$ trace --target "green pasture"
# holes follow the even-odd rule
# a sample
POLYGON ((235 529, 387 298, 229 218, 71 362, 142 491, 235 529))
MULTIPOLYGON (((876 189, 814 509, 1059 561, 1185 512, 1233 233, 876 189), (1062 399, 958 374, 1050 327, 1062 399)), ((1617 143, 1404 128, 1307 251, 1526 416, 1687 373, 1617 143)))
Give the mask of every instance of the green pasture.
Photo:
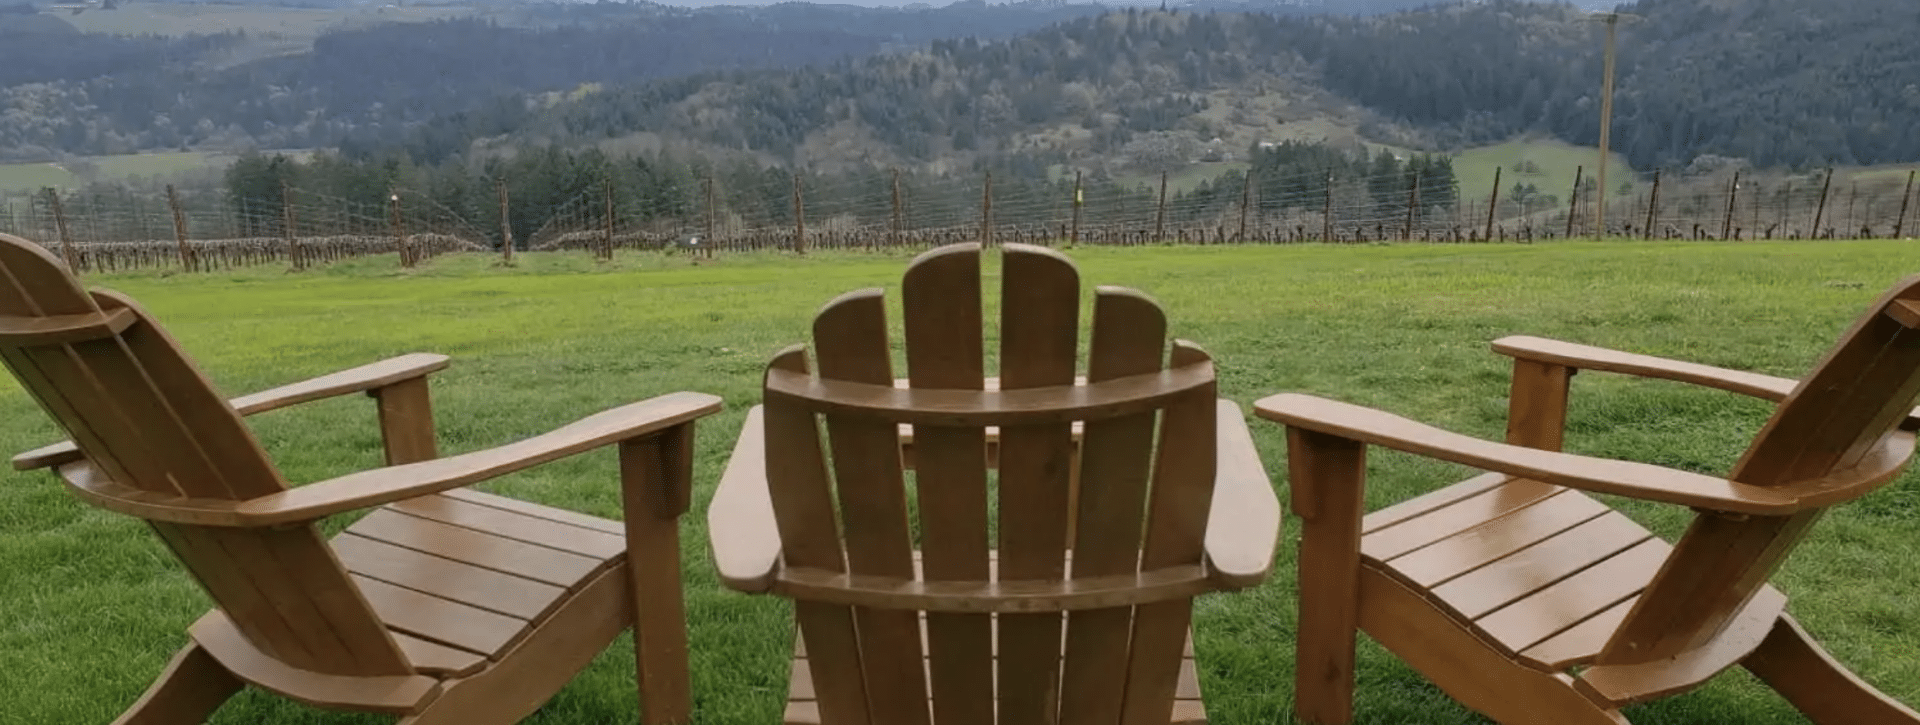
POLYGON ((44 162, 0 164, 0 192, 34 192, 46 187, 67 188, 79 187, 90 181, 115 181, 154 177, 167 177, 188 172, 205 170, 217 177, 237 156, 229 153, 191 151, 187 152, 164 152, 83 157, 67 162, 44 162), (78 173, 83 165, 91 165, 91 174, 78 173))
MULTIPOLYGON (((275 267, 215 273, 106 275, 90 281, 132 293, 165 322, 221 389, 236 395, 405 352, 439 351, 456 361, 433 385, 442 451, 459 453, 526 437, 611 406, 679 389, 723 395, 728 407, 699 430, 695 509, 683 523, 697 723, 776 723, 784 700, 791 626, 786 602, 723 591, 713 573, 703 511, 770 354, 806 337, 812 312, 837 293, 866 286, 896 290, 907 254, 734 255, 699 262, 638 252, 604 265, 575 254, 526 254, 510 269, 483 255, 442 257, 410 273, 379 257, 297 274, 275 267)), ((1165 304, 1174 335, 1202 343, 1218 358, 1222 394, 1244 404, 1272 392, 1303 391, 1370 405, 1469 434, 1502 436, 1509 368, 1487 342, 1521 332, 1782 375, 1800 375, 1871 298, 1904 274, 1920 270, 1920 248, 1906 241, 1819 243, 1573 243, 1533 245, 1206 247, 1073 250, 1086 283, 1139 287, 1165 304)), ((159 673, 208 600, 139 522, 80 504, 45 473, 0 475, 0 704, 0 725, 108 722, 159 673)), ((1775 579, 1801 621, 1842 661, 1904 703, 1920 701, 1920 479, 1910 474, 1866 499, 1831 512, 1775 579)), ((1764 419, 1769 406, 1722 393, 1590 373, 1576 379, 1568 448, 1707 472, 1724 472, 1764 419)), ((1246 592, 1203 596, 1195 613, 1202 682, 1213 721, 1227 725, 1286 723, 1292 705, 1297 525, 1290 519, 1270 583, 1246 592)), ((293 482, 315 481, 378 464, 379 449, 370 402, 354 396, 261 415, 250 422, 293 482)), ((1370 641, 1360 646, 1358 723, 1441 725, 1482 723, 1370 641)), ((1639 725, 1782 725, 1803 720, 1744 672, 1728 672, 1698 692, 1626 711, 1639 725)), ((620 515, 613 454, 606 450, 484 486, 496 492, 614 518, 620 515)), ((637 718, 631 646, 618 642, 529 724, 623 723, 637 718)), ((1370 457, 1367 499, 1373 508, 1466 476, 1463 470, 1384 453, 1370 457)), ((389 723, 389 719, 320 712, 250 691, 225 706, 213 723, 389 723)), ((0 450, 21 451, 61 437, 11 380, 0 382, 0 450)), ((1256 441, 1284 501, 1285 448, 1281 427, 1255 420, 1256 441)), ((1630 504, 1628 512, 1667 536, 1677 534, 1689 511, 1630 504)))
MULTIPOLYGON (((1567 200, 1577 173, 1584 166, 1583 186, 1596 183, 1598 148, 1573 145, 1556 139, 1517 139, 1500 144, 1471 148, 1454 153, 1453 165, 1462 198, 1487 198, 1496 170, 1500 169, 1503 196, 1517 183, 1534 184, 1541 194, 1549 194, 1567 200), (1526 172, 1516 170, 1516 164, 1530 163, 1526 172)), ((1612 153, 1608 165, 1609 193, 1619 196, 1619 185, 1634 178, 1633 170, 1623 155, 1612 153)))

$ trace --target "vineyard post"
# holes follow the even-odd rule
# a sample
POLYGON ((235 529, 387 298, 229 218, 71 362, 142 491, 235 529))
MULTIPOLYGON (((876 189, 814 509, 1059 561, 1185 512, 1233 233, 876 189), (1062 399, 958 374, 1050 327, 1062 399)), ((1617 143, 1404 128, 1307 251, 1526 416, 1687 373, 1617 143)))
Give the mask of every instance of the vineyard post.
POLYGON ((61 242, 62 254, 69 269, 76 274, 80 272, 73 249, 70 235, 61 200, 56 189, 46 186, 45 191, 54 217, 57 233, 61 242))
POLYGON ((1857 179, 1850 182, 1850 189, 1847 216, 1847 222, 1843 231, 1850 235, 1857 229, 1856 224, 1855 210, 1858 193, 1858 184, 1857 179))
POLYGON ((1160 178, 1159 192, 1154 233, 1152 241, 1156 243, 1163 241, 1164 224, 1166 205, 1167 183, 1167 172, 1163 171, 1160 178))
POLYGON ((1729 187, 1727 205, 1720 239, 1725 240, 1731 239, 1732 229, 1731 225, 1740 181, 1740 172, 1736 170, 1729 187))
POLYGON ((715 232, 717 211, 715 203, 714 178, 710 173, 704 180, 705 213, 704 238, 701 246, 702 256, 710 256, 716 242, 715 232))
POLYGON ((610 173, 603 180, 603 191, 604 205, 602 247, 598 258, 605 261, 611 261, 613 257, 614 231, 614 206, 612 177, 610 173))
POLYGON ((1654 239, 1655 227, 1658 220, 1658 206, 1661 177, 1661 170, 1655 169, 1643 234, 1644 238, 1650 240, 1654 239))
POLYGON ((1492 242, 1500 189, 1502 167, 1496 166, 1496 172, 1493 182, 1488 208, 1487 220, 1484 235, 1484 241, 1492 242))
POLYGON ((1415 210, 1419 203, 1419 195, 1420 189, 1418 173, 1410 174, 1410 180, 1407 205, 1402 233, 1402 241, 1411 240, 1412 229, 1415 210))
POLYGON ((506 180, 502 178, 496 180, 496 187, 500 216, 502 248, 502 264, 509 267, 512 263, 512 258, 514 247, 514 242, 509 210, 509 197, 506 180))
POLYGON ((984 172, 984 179, 982 196, 981 237, 980 242, 983 247, 991 247, 993 240, 992 195, 992 183, 991 170, 984 172))
POLYGON ((1248 213, 1251 201, 1254 176, 1250 167, 1243 178, 1243 194, 1240 208, 1238 236, 1237 243, 1247 243, 1247 227, 1248 213))
POLYGON ((1778 225, 1783 227, 1790 226, 1791 220, 1791 206, 1793 201, 1792 192, 1794 187, 1790 178, 1786 183, 1782 195, 1782 203, 1778 221, 1778 225))
POLYGON ((1325 176, 1326 182, 1324 187, 1323 202, 1323 221, 1321 242, 1330 244, 1333 240, 1332 227, 1333 222, 1332 209, 1332 193, 1334 176, 1330 167, 1325 176))
POLYGON ((401 266, 409 269, 413 264, 405 237, 399 193, 397 188, 389 187, 390 224, 401 266))
POLYGON ((793 200, 796 229, 796 234, 793 247, 796 253, 802 255, 806 254, 805 227, 804 216, 803 195, 800 174, 796 171, 793 175, 793 200))
POLYGON ((1577 166, 1575 180, 1571 191, 1565 231, 1565 237, 1570 239, 1573 235, 1579 202, 1578 197, 1583 179, 1584 166, 1577 166))
POLYGON ((1829 167, 1822 190, 1814 221, 1809 234, 1809 239, 1818 238, 1820 227, 1824 219, 1824 213, 1828 199, 1834 173, 1833 168, 1829 167))
POLYGON ((1076 169, 1072 203, 1072 215, 1071 230, 1068 242, 1070 246, 1077 246, 1079 239, 1079 231, 1083 206, 1082 172, 1076 169))
POLYGON ((183 270, 194 271, 198 268, 196 257, 189 248, 186 220, 175 187, 169 183, 166 187, 167 197, 172 216, 178 250, 183 270))
POLYGON ((301 270, 305 268, 304 259, 298 244, 295 215, 290 186, 283 178, 281 185, 283 208, 283 236, 286 244, 291 265, 294 270, 301 270))
POLYGON ((1904 230, 1904 225, 1913 191, 1914 184, 1916 171, 1910 171, 1902 197, 1900 210, 1894 230, 1894 238, 1901 238, 1904 230))
POLYGON ((902 230, 901 186, 900 182, 901 172, 897 167, 892 169, 889 246, 896 247, 901 245, 900 235, 902 230))

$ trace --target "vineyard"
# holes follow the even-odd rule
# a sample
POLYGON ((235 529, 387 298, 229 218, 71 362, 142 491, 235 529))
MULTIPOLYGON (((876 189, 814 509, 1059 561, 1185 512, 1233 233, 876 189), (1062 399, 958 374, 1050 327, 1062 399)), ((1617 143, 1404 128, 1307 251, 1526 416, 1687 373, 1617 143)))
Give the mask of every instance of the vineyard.
POLYGON ((450 209, 425 192, 395 187, 381 198, 348 200, 285 187, 278 199, 237 199, 219 191, 168 190, 164 198, 43 192, 0 200, 0 230, 39 241, 82 272, 170 267, 196 271, 278 263, 294 269, 368 255, 395 254, 403 267, 449 252, 518 253, 584 249, 606 259, 617 250, 675 250, 709 255, 734 251, 928 247, 962 241, 1090 245, 1344 243, 1395 241, 1447 243, 1524 243, 1570 237, 1713 240, 1905 237, 1914 221, 1914 172, 1849 174, 1823 170, 1801 175, 1657 174, 1621 186, 1600 205, 1590 179, 1563 190, 1539 189, 1520 172, 1483 190, 1425 189, 1407 176, 1337 179, 1330 174, 1267 178, 1234 173, 1185 190, 1169 190, 1164 174, 1157 184, 1085 183, 1080 177, 996 183, 994 176, 926 178, 881 173, 810 182, 795 174, 790 183, 720 190, 712 178, 701 181, 693 203, 670 209, 608 179, 572 193, 525 239, 516 239, 507 214, 506 186, 501 183, 498 215, 450 209))

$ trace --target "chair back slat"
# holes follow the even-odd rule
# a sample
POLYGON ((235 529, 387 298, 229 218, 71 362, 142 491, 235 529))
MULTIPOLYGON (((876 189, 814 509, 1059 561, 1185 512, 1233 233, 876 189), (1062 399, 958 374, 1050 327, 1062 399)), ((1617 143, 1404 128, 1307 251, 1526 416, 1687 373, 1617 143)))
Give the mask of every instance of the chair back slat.
MULTIPOLYGON (((1212 384, 1184 395, 1183 399, 1163 409, 1141 559, 1141 569, 1152 569, 1197 561, 1203 554, 1217 466, 1215 388, 1212 384)), ((1192 599, 1179 599, 1139 606, 1133 617, 1132 648, 1122 723, 1156 724, 1168 722, 1172 710, 1192 606, 1192 599)), ((1208 354, 1190 343, 1175 342, 1170 362, 1175 367, 1211 363, 1208 354)))
MULTIPOLYGON (((1897 285, 1867 310, 1779 406, 1729 475, 1732 480, 1759 486, 1780 486, 1817 480, 1855 466, 1885 442, 1909 412, 1920 389, 1920 331, 1905 324, 1903 303, 1920 299, 1920 276, 1897 285)), ((1825 509, 1814 509, 1783 517, 1733 517, 1704 512, 1698 515, 1600 656, 1602 664, 1627 664, 1666 658, 1713 640, 1751 600, 1825 509)))
MULTIPOLYGON (((130 310, 136 320, 121 331, 94 338, 44 344, 0 343, 0 357, 87 456, 85 462, 118 483, 158 494, 240 501, 285 490, 286 485, 235 412, 155 321, 129 299, 108 291, 88 295, 48 252, 27 241, 0 236, 0 317, 33 318, 130 310)), ((405 674, 411 671, 399 649, 312 526, 277 529, 228 529, 153 522, 154 528, 252 644, 294 667, 333 674, 405 674)))
MULTIPOLYGON (((828 414, 824 417, 837 491, 849 573, 911 579, 915 576, 898 427, 887 421, 856 416, 828 414)), ((877 723, 926 724, 929 716, 918 612, 856 606, 854 614, 872 719, 877 723)), ((893 379, 882 292, 873 288, 841 296, 821 311, 814 323, 815 358, 822 378, 891 386, 893 379)))
MULTIPOLYGON (((787 400, 766 398, 763 413, 768 489, 779 530, 785 566, 846 572, 846 560, 839 533, 839 516, 814 413, 787 400)), ((861 725, 874 722, 869 713, 866 687, 851 606, 803 600, 794 602, 795 617, 803 638, 822 722, 861 725)), ((795 345, 777 354, 768 369, 804 373, 809 370, 803 345, 795 345)))
MULTIPOLYGON (((991 577, 985 430, 980 427, 915 426, 913 433, 914 469, 924 581, 985 581, 991 577)), ((901 285, 909 386, 919 388, 982 390, 984 386, 983 319, 979 249, 953 246, 924 255, 909 268, 901 285)), ((928 613, 926 628, 934 723, 957 725, 994 722, 993 622, 990 614, 928 613)))
MULTIPOLYGON (((1206 378, 1132 409, 1107 410, 1085 421, 1082 443, 1075 444, 1073 415, 1041 415, 998 431, 997 457, 988 444, 987 420, 970 416, 1006 398, 948 399, 954 408, 914 423, 911 464, 900 453, 900 430, 884 407, 862 407, 834 396, 875 396, 874 389, 818 387, 846 392, 766 396, 768 480, 789 568, 800 569, 789 593, 811 597, 861 591, 859 582, 947 583, 973 592, 994 581, 1051 582, 1133 576, 1143 571, 1199 567, 1214 475, 1214 386, 1206 353, 1185 344, 1174 347, 1174 363, 1206 378), (823 573, 851 575, 846 589, 835 591, 823 573)), ((796 605, 823 722, 951 725, 1163 721, 1171 714, 1191 607, 1190 598, 1072 610, 1064 597, 1024 602, 1020 613, 921 612, 884 599, 801 599, 796 605)), ((938 248, 914 260, 902 285, 908 388, 977 391, 987 389, 979 245, 938 248)), ((1049 250, 1007 244, 1003 266, 999 368, 1003 391, 1075 385, 1080 278, 1070 262, 1049 250)), ((821 383, 894 384, 882 292, 865 290, 842 295, 821 310, 814 325, 815 368, 821 383)), ((1132 290, 1102 287, 1095 296, 1088 384, 1163 371, 1167 365, 1166 319, 1155 302, 1132 290)), ((805 372, 803 353, 792 348, 775 359, 775 369, 805 372)), ((792 377, 770 372, 770 379, 792 390, 792 377)))
MULTIPOLYGON (((1066 573, 1066 554, 1073 513, 1071 506, 1076 454, 1071 423, 1007 427, 1000 431, 998 462, 998 575, 1007 580, 1064 580, 1066 573)), ((1008 245, 1003 256, 999 364, 1000 388, 1009 390, 1073 384, 1078 362, 1080 283, 1077 268, 1063 256, 1045 249, 1008 245)), ((1000 722, 1004 725, 1035 725, 1057 721, 1064 617, 1058 613, 1001 615, 998 622, 1000 666, 997 672, 1000 722)))
MULTIPOLYGON (((1083 433, 1076 525, 1070 575, 1075 578, 1130 573, 1138 570, 1144 512, 1153 456, 1156 412, 1149 412, 1087 423, 1083 433)), ((1077 611, 1068 613, 1060 721, 1069 725, 1118 722, 1123 709, 1126 673, 1130 662, 1132 609, 1114 608, 1077 611)), ((1096 290, 1087 376, 1090 383, 1163 369, 1166 357, 1166 321, 1158 306, 1141 294, 1103 286, 1096 290)))

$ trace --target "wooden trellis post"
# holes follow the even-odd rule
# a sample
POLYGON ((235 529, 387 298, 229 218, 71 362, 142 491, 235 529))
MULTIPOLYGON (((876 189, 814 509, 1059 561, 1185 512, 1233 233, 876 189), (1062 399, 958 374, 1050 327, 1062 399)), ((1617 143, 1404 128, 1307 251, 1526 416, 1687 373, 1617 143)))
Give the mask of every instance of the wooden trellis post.
POLYGON ((1909 204, 1913 193, 1916 171, 1910 171, 1902 197, 1900 211, 1894 229, 1894 238, 1902 238, 1904 229, 1904 224, 1909 208, 1909 204))
POLYGON ((1654 175, 1645 224, 1643 231, 1643 237, 1649 240, 1654 239, 1655 227, 1658 221, 1658 211, 1659 193, 1661 181, 1661 171, 1656 169, 1654 175))
MULTIPOLYGON (((70 234, 64 211, 64 207, 56 189, 46 186, 45 191, 55 221, 56 231, 61 244, 62 254, 68 268, 75 274, 79 274, 79 268, 73 248, 70 234)), ((170 195, 172 187, 168 186, 170 195)))
POLYGON ((1732 229, 1731 224, 1735 207, 1741 174, 1736 170, 1729 187, 1727 204, 1723 224, 1723 229, 1720 238, 1724 240, 1731 239, 1732 229))
POLYGON ((1818 238, 1821 226, 1824 220, 1824 213, 1828 199, 1834 174, 1833 167, 1828 168, 1812 228, 1810 229, 1809 238, 1818 238))
POLYGON ((1403 225, 1402 236, 1403 241, 1411 239, 1412 228, 1415 210, 1419 202, 1419 174, 1411 174, 1405 218, 1403 225))
POLYGON ((514 241, 509 210, 509 194, 507 189, 506 180, 504 178, 496 180, 496 186, 500 215, 502 247, 502 265, 511 265, 514 248, 514 241))
POLYGON ((1483 240, 1489 242, 1493 241, 1494 227, 1497 214, 1497 206, 1501 184, 1501 177, 1502 167, 1496 166, 1496 171, 1490 196, 1487 219, 1484 233, 1483 240))
POLYGON ((714 179, 709 173, 704 182, 705 212, 704 237, 701 241, 699 253, 703 256, 710 256, 716 243, 716 221, 717 209, 715 203, 714 179))
POLYGON ((1584 166, 1577 166, 1576 177, 1571 192, 1565 230, 1565 237, 1570 239, 1573 235, 1579 202, 1578 197, 1583 180, 1584 166))
POLYGON ((797 254, 806 255, 806 248, 804 214, 802 185, 800 175, 796 171, 793 175, 793 201, 796 230, 794 244, 794 249, 797 254))
POLYGON ((614 231, 614 206, 612 177, 609 175, 603 179, 604 215, 603 220, 603 231, 601 251, 598 257, 604 261, 611 261, 613 257, 614 231))
POLYGON ((1080 229, 1083 207, 1082 171, 1076 170, 1073 193, 1071 229, 1069 237, 1069 245, 1078 246, 1080 229))
POLYGON ((1329 169, 1326 175, 1326 180, 1323 197, 1323 222, 1321 239, 1323 243, 1331 243, 1333 239, 1332 231, 1333 221, 1333 210, 1332 206, 1334 173, 1329 169))
POLYGON ((189 246, 186 220, 175 187, 169 183, 166 187, 167 197, 172 216, 179 256, 183 270, 192 271, 197 270, 199 265, 189 246))
POLYGON ((1250 167, 1243 178, 1243 194, 1240 207, 1238 230, 1238 242, 1243 243, 1247 242, 1247 235, 1248 215, 1252 197, 1252 190, 1255 177, 1250 167))
POLYGON ((901 246, 902 218, 901 187, 901 173, 899 168, 892 169, 889 239, 889 246, 896 247, 901 246))
POLYGON ((288 250, 289 260, 294 270, 301 270, 305 268, 305 261, 298 242, 296 221, 290 186, 283 178, 281 185, 283 208, 283 237, 288 250))
POLYGON ((991 170, 984 173, 984 180, 982 194, 982 211, 980 233, 980 242, 983 247, 991 247, 993 242, 992 191, 992 181, 991 170))
POLYGON ((1167 183, 1168 173, 1163 171, 1160 177, 1159 191, 1153 240, 1156 243, 1163 241, 1166 205, 1167 183))
POLYGON ((402 268, 409 268, 414 266, 406 240, 401 210, 400 197, 397 188, 390 188, 389 193, 390 220, 391 230, 402 268))

